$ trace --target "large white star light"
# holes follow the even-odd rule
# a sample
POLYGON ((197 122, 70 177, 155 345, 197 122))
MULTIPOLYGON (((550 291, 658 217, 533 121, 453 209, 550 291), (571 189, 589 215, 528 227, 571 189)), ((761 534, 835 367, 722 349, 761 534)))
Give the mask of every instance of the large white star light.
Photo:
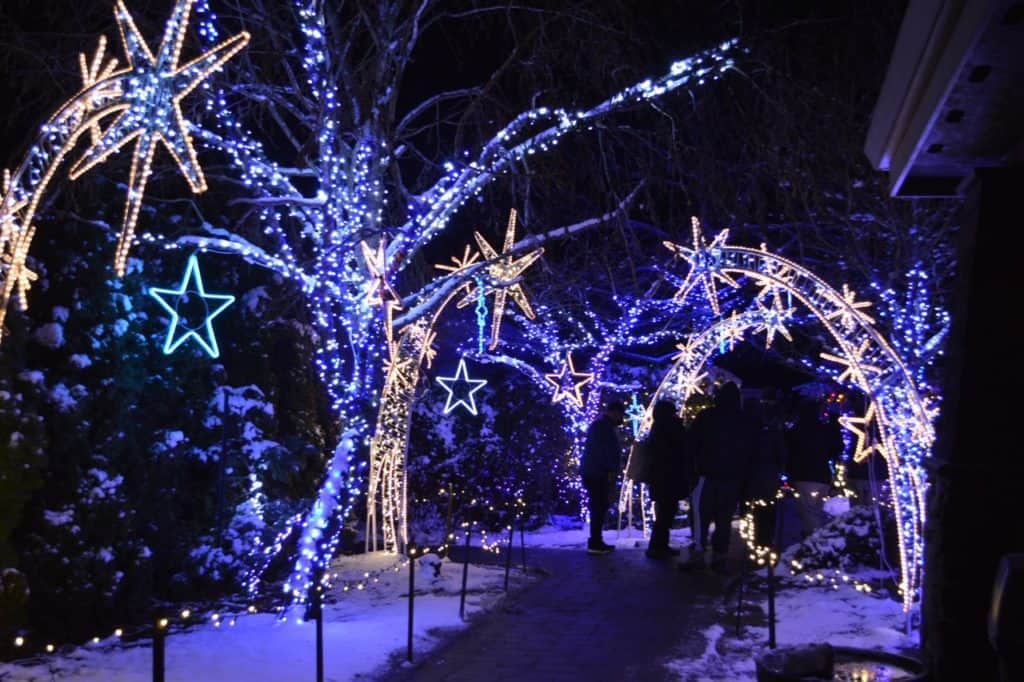
POLYGON ((545 374, 545 378, 555 389, 552 402, 557 403, 567 399, 576 404, 578 408, 583 408, 584 402, 581 392, 582 388, 594 380, 595 374, 589 373, 577 372, 570 352, 568 353, 566 361, 559 372, 555 373, 545 374))
POLYGON ((129 67, 110 76, 122 82, 120 95, 92 113, 82 128, 94 131, 100 120, 116 113, 117 117, 70 170, 71 179, 76 179, 130 143, 135 142, 122 227, 115 256, 115 270, 119 277, 123 275, 157 146, 160 142, 171 154, 194 193, 206 191, 206 184, 189 132, 189 125, 181 112, 181 100, 248 43, 250 36, 246 31, 226 40, 184 65, 179 63, 190 12, 195 0, 178 0, 168 21, 159 51, 154 55, 136 26, 123 0, 117 0, 115 14, 129 67))
POLYGON ((477 409, 474 394, 487 384, 486 380, 469 379, 465 358, 461 358, 455 375, 451 377, 437 377, 437 381, 448 393, 444 413, 448 414, 461 405, 473 415, 477 415, 477 409), (456 399, 456 389, 460 384, 469 388, 464 393, 460 392, 456 399))
POLYGON ((212 326, 212 320, 216 317, 236 300, 233 295, 211 294, 206 293, 196 256, 192 255, 189 259, 185 274, 178 289, 149 288, 149 294, 172 316, 163 349, 164 354, 171 354, 187 340, 193 339, 213 358, 219 357, 219 349, 212 326), (188 303, 188 298, 194 295, 198 297, 206 307, 204 319, 200 327, 204 332, 205 338, 193 329, 181 323, 180 306, 188 303), (184 333, 176 336, 183 329, 184 333), (167 299, 173 299, 173 303, 167 299), (208 301, 213 303, 212 307, 208 301))
POLYGON ((702 284, 715 315, 721 315, 716 284, 716 279, 734 288, 738 288, 739 284, 721 268, 721 251, 728 236, 728 229, 723 230, 717 234, 709 245, 704 238, 699 220, 693 216, 691 221, 693 248, 684 246, 668 241, 663 242, 664 246, 688 262, 690 270, 673 299, 681 304, 698 283, 702 284))

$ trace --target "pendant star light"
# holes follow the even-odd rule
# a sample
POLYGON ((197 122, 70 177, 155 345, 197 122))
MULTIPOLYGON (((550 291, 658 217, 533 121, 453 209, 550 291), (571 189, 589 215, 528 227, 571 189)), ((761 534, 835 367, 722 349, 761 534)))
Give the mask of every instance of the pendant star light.
POLYGON ((633 393, 630 404, 625 413, 630 422, 634 439, 638 437, 640 427, 644 417, 645 409, 638 401, 636 393, 633 393))
POLYGON ((488 384, 486 380, 469 379, 465 358, 461 358, 455 375, 451 377, 438 377, 437 381, 448 393, 444 413, 448 414, 461 405, 473 415, 477 416, 477 409, 474 394, 488 384), (465 386, 469 390, 457 389, 460 385, 465 386), (455 398, 458 392, 459 397, 455 398))
POLYGON ((178 289, 149 288, 149 294, 172 316, 163 348, 164 354, 171 354, 187 340, 193 339, 213 358, 219 357, 219 349, 212 326, 212 321, 236 300, 233 295, 211 294, 206 293, 196 256, 192 254, 189 258, 185 274, 178 289), (194 329, 182 325, 178 308, 192 295, 198 297, 207 307, 202 326, 205 338, 194 329), (184 333, 176 337, 180 327, 184 329, 184 333), (214 302, 211 306, 207 301, 214 302))
POLYGON ((576 404, 578 408, 583 408, 584 402, 581 391, 583 387, 591 383, 596 375, 589 373, 577 372, 570 352, 566 357, 566 361, 560 372, 545 374, 545 378, 555 389, 552 402, 559 403, 564 399, 568 399, 576 404))
MULTIPOLYGON (((521 283, 518 282, 524 271, 543 255, 544 249, 540 248, 531 251, 517 259, 508 254, 514 250, 517 215, 516 209, 511 209, 501 255, 496 251, 478 231, 474 233, 475 240, 485 259, 491 262, 485 267, 489 281, 483 294, 494 293, 491 334, 489 350, 497 348, 502 320, 507 298, 511 298, 529 319, 535 319, 536 315, 531 306, 521 283)), ((475 301, 475 289, 457 304, 461 307, 475 301)))
POLYGON ((158 143, 162 144, 174 159, 193 192, 202 194, 207 187, 181 108, 181 101, 249 42, 250 36, 244 32, 226 40, 188 63, 179 64, 191 7, 196 0, 178 0, 169 20, 158 52, 154 55, 136 26, 123 0, 117 0, 115 13, 129 67, 116 74, 124 83, 121 93, 92 114, 86 124, 95 133, 97 123, 114 113, 118 116, 70 170, 71 179, 76 179, 130 143, 134 143, 122 228, 115 256, 115 270, 118 276, 123 276, 158 143))
POLYGON ((693 242, 692 249, 669 241, 663 242, 664 246, 688 262, 690 269, 674 298, 678 303, 684 301, 692 289, 698 284, 702 284, 715 315, 721 315, 715 281, 719 280, 733 288, 738 288, 739 284, 722 268, 721 253, 728 235, 728 230, 723 230, 717 234, 709 245, 703 236, 699 220, 693 216, 691 223, 693 242))

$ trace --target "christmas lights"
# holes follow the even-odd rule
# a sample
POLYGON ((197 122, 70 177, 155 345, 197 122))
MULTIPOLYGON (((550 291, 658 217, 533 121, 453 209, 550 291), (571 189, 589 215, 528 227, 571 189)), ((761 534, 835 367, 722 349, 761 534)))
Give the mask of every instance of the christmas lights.
MULTIPOLYGON (((500 254, 478 233, 474 239, 488 260, 477 262, 470 253, 452 274, 377 309, 375 291, 386 294, 386 276, 397 277, 470 199, 530 155, 549 150, 571 132, 589 129, 599 119, 634 104, 649 102, 673 90, 709 84, 731 68, 735 40, 672 64, 665 74, 633 84, 587 109, 575 111, 534 107, 516 116, 473 154, 459 151, 437 180, 419 194, 397 187, 408 202, 404 211, 390 204, 395 142, 370 121, 380 110, 345 112, 342 105, 345 63, 334 60, 326 13, 307 0, 294 0, 301 46, 296 53, 300 66, 288 89, 317 112, 310 136, 308 168, 287 168, 270 159, 262 143, 236 119, 227 95, 206 80, 249 40, 245 32, 222 41, 208 0, 177 0, 155 55, 137 29, 123 2, 118 0, 116 15, 129 65, 120 71, 101 48, 92 60, 79 59, 84 88, 51 118, 14 173, 0 205, 0 246, 10 262, 4 270, 0 317, 16 297, 21 304, 31 277, 23 272, 35 212, 57 169, 85 134, 91 143, 71 172, 76 178, 134 141, 123 222, 114 267, 123 273, 157 146, 168 149, 193 191, 206 188, 193 141, 226 155, 263 231, 258 241, 205 224, 202 233, 168 237, 149 233, 139 236, 144 243, 193 251, 229 253, 281 275, 304 295, 316 333, 315 364, 328 394, 330 407, 343 428, 310 510, 280 538, 297 537, 297 555, 284 591, 301 603, 339 544, 341 523, 365 491, 368 509, 382 508, 385 545, 392 550, 405 538, 404 460, 409 411, 421 365, 433 357, 434 321, 453 295, 495 294, 491 328, 491 347, 497 344, 508 296, 527 316, 533 311, 519 281, 547 238, 572 234, 577 228, 557 230, 514 245, 514 214, 500 254), (193 7, 204 48, 197 60, 179 64, 186 28, 193 7), (206 98, 202 125, 183 120, 180 101, 197 88, 206 98), (358 258, 361 241, 368 245, 373 258, 358 258), (386 216, 401 216, 396 224, 385 224, 386 216)), ((376 511, 367 512, 376 543, 376 511)), ((391 94, 370 95, 386 107, 391 94)), ((258 552, 284 550, 283 540, 258 552)))
POLYGON ((236 300, 232 295, 206 293, 196 256, 192 254, 189 258, 184 276, 178 289, 149 288, 149 293, 171 316, 167 335, 163 348, 164 354, 171 354, 187 340, 193 339, 213 358, 219 357, 219 350, 212 324, 213 320, 236 300), (194 329, 181 325, 187 330, 175 339, 181 319, 178 309, 193 295, 197 296, 207 308, 202 325, 205 338, 194 329), (174 304, 169 303, 166 298, 174 298, 174 304), (206 301, 213 301, 216 305, 210 306, 206 301))
POLYGON ((478 380, 469 378, 466 366, 465 358, 461 358, 455 375, 451 377, 438 377, 437 381, 448 393, 444 410, 444 414, 448 414, 460 405, 473 415, 477 415, 477 411, 474 394, 487 384, 487 380, 478 380), (468 390, 463 393, 456 399, 456 387, 460 384, 468 385, 468 390))
POLYGON ((121 81, 120 93, 92 112, 83 125, 95 134, 99 122, 112 114, 119 115, 70 169, 70 178, 76 179, 130 143, 135 141, 121 233, 115 254, 115 272, 123 276, 157 145, 161 142, 171 155, 194 193, 205 192, 206 184, 181 107, 181 101, 249 42, 249 34, 242 32, 183 65, 179 64, 190 12, 195 0, 178 0, 169 20, 158 52, 154 55, 136 26, 123 0, 117 0, 115 14, 128 63, 127 69, 109 76, 121 81))
POLYGON ((577 372, 570 352, 560 371, 556 373, 545 374, 545 378, 555 389, 552 400, 555 404, 565 399, 569 399, 581 409, 585 404, 580 390, 594 380, 594 373, 577 372))
MULTIPOLYGON (((716 280, 739 290, 738 277, 746 277, 761 289, 754 311, 726 318, 681 346, 675 363, 650 401, 667 398, 682 406, 703 380, 701 369, 715 350, 733 342, 742 329, 752 328, 766 332, 766 342, 770 343, 776 332, 788 338, 783 322, 792 316, 792 305, 782 306, 781 294, 807 308, 833 341, 835 353, 821 353, 822 358, 845 367, 836 379, 861 391, 869 400, 868 413, 862 418, 846 417, 844 426, 858 435, 857 457, 866 457, 872 450, 888 460, 891 502, 895 515, 901 559, 901 592, 905 611, 910 610, 917 599, 923 563, 924 490, 927 486, 923 463, 930 453, 934 435, 935 408, 921 397, 913 375, 899 354, 873 325, 874 320, 864 312, 869 303, 858 300, 848 285, 837 291, 805 268, 766 250, 728 245, 725 229, 708 244, 693 220, 693 248, 666 243, 666 247, 685 258, 691 267, 676 297, 681 302, 700 282, 716 314, 720 312, 716 280), (772 306, 763 305, 761 297, 773 296, 772 306)), ((641 435, 650 427, 646 420, 641 426, 641 435)), ((627 501, 620 497, 620 507, 627 501)))
POLYGON ((638 437, 641 424, 644 418, 645 413, 645 409, 638 401, 636 393, 632 393, 631 401, 626 411, 626 416, 630 422, 634 440, 638 437))

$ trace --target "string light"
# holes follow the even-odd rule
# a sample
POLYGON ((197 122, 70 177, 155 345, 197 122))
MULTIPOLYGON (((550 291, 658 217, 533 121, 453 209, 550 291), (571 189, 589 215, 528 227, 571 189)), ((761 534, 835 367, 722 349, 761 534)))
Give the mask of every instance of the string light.
POLYGON ((638 437, 641 424, 644 418, 645 410, 643 406, 638 401, 637 394, 633 392, 630 404, 627 408, 626 416, 631 423, 631 427, 634 439, 638 437))

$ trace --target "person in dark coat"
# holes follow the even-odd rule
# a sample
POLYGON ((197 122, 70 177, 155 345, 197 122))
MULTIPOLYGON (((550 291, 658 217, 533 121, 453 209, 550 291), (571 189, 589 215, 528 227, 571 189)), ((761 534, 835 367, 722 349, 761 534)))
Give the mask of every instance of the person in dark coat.
POLYGON ((798 495, 797 507, 801 520, 803 537, 808 536, 825 522, 824 501, 832 483, 832 471, 830 463, 838 461, 844 447, 840 425, 835 418, 830 418, 822 407, 814 402, 805 402, 800 408, 796 422, 790 432, 788 440, 788 458, 786 472, 798 495))
POLYGON ((721 387, 717 393, 714 406, 698 415, 691 430, 691 444, 695 459, 699 478, 691 498, 691 506, 695 515, 695 542, 688 561, 679 566, 684 570, 704 566, 704 552, 708 546, 710 524, 714 524, 714 532, 710 539, 712 554, 711 569, 724 574, 731 532, 731 522, 740 497, 742 484, 757 444, 757 426, 741 409, 740 391, 736 385, 730 382, 721 387))
POLYGON ((692 477, 692 459, 687 452, 683 425, 672 402, 663 400, 656 403, 652 411, 653 423, 646 443, 651 460, 650 490, 655 509, 655 518, 646 554, 649 558, 660 559, 679 555, 679 550, 669 547, 669 532, 680 500, 689 494, 692 477))
POLYGON ((621 466, 622 448, 619 431, 625 416, 625 408, 622 402, 615 400, 607 402, 604 413, 588 429, 580 466, 581 477, 587 493, 590 518, 590 537, 588 541, 587 550, 589 554, 606 554, 614 550, 614 546, 604 543, 602 535, 604 520, 610 505, 611 492, 617 472, 621 466))
POLYGON ((765 400, 759 403, 752 403, 750 412, 758 427, 758 439, 745 488, 746 500, 755 503, 752 513, 754 518, 755 534, 755 542, 762 547, 774 547, 776 511, 775 496, 779 487, 786 457, 785 434, 782 416, 772 394, 766 394, 765 400))

